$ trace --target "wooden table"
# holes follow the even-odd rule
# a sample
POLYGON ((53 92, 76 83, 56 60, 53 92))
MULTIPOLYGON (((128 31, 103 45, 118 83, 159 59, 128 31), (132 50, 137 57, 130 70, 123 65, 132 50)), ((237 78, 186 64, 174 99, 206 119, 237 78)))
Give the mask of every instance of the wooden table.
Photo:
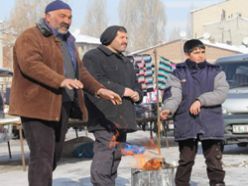
MULTIPOLYGON (((8 116, 4 118, 1 118, 0 121, 0 126, 9 125, 11 125, 17 127, 18 131, 19 131, 20 141, 21 153, 21 157, 23 169, 25 172, 26 168, 25 158, 24 147, 24 141, 22 131, 22 126, 21 121, 19 117, 8 116)), ((10 152, 10 157, 11 159, 11 155, 10 146, 8 142, 9 154, 10 152)))

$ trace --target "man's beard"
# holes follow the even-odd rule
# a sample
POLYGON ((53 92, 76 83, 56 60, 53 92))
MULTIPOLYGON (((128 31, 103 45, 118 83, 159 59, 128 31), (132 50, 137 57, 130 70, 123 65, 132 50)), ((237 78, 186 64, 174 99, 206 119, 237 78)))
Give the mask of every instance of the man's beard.
POLYGON ((58 33, 63 34, 67 34, 69 30, 70 26, 70 25, 65 23, 61 23, 59 28, 57 29, 58 33))

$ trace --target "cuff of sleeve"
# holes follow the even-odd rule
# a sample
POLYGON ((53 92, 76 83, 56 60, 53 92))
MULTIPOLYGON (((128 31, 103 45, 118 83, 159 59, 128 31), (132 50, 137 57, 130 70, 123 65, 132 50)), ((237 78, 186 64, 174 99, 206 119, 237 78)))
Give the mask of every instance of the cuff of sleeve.
POLYGON ((97 91, 96 91, 94 95, 95 95, 96 98, 100 98, 99 94, 98 96, 98 91, 104 87, 99 88, 97 91))
POLYGON ((204 104, 204 99, 201 97, 199 97, 195 100, 198 100, 200 103, 202 107, 204 104))
POLYGON ((143 99, 143 93, 137 90, 135 91, 138 92, 139 96, 139 100, 135 103, 141 103, 143 99))
POLYGON ((163 105, 162 110, 169 110, 170 111, 170 115, 169 113, 170 117, 171 117, 175 114, 176 110, 174 110, 167 105, 168 106, 164 106, 163 105))

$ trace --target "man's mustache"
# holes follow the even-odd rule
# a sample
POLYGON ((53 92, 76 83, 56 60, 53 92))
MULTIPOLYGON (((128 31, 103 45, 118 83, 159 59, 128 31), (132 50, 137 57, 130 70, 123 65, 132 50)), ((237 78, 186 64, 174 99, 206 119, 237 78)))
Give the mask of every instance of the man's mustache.
POLYGON ((61 27, 65 27, 65 28, 69 29, 70 25, 66 23, 64 23, 64 22, 60 24, 61 27))
POLYGON ((120 44, 123 45, 127 46, 127 44, 128 43, 124 42, 120 44))

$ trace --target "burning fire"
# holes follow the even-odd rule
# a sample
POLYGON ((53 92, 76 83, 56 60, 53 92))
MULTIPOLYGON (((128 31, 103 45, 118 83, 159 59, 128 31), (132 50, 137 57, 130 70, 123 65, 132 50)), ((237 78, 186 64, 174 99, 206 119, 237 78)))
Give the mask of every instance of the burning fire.
MULTIPOLYGON (((141 170, 158 170, 164 168, 167 164, 162 156, 158 147, 155 143, 153 139, 150 139, 149 142, 145 147, 141 146, 126 144, 125 143, 126 146, 121 149, 121 153, 126 156, 133 156, 136 162, 135 168, 137 168, 141 170)), ((109 144, 109 148, 113 148, 117 146, 117 145, 121 143, 117 141, 118 135, 119 137, 119 133, 117 130, 115 136, 114 134, 109 144)))
MULTIPOLYGON (((143 170, 158 170, 164 167, 165 163, 165 161, 161 154, 160 153, 159 149, 152 139, 151 141, 150 139, 149 144, 147 144, 143 151, 139 151, 142 152, 143 153, 134 153, 136 152, 140 152, 137 150, 136 149, 128 150, 122 149, 122 154, 124 155, 133 156, 136 161, 135 169, 136 168, 143 170)), ((133 146, 136 148, 142 148, 142 146, 133 146)))
POLYGON ((117 129, 115 135, 113 135, 111 141, 109 143, 109 148, 113 148, 117 146, 120 142, 117 141, 117 139, 120 134, 118 130, 117 129))
POLYGON ((162 168, 163 168, 164 160, 164 158, 160 157, 151 157, 150 154, 144 153, 146 154, 134 155, 134 159, 135 158, 137 163, 137 167, 136 168, 143 170, 158 170, 162 168))
POLYGON ((146 171, 150 171, 163 169, 168 168, 173 168, 177 166, 176 163, 171 164, 166 162, 164 157, 162 157, 162 155, 150 150, 149 150, 142 154, 135 155, 132 157, 134 157, 136 161, 136 165, 134 168, 146 171))

